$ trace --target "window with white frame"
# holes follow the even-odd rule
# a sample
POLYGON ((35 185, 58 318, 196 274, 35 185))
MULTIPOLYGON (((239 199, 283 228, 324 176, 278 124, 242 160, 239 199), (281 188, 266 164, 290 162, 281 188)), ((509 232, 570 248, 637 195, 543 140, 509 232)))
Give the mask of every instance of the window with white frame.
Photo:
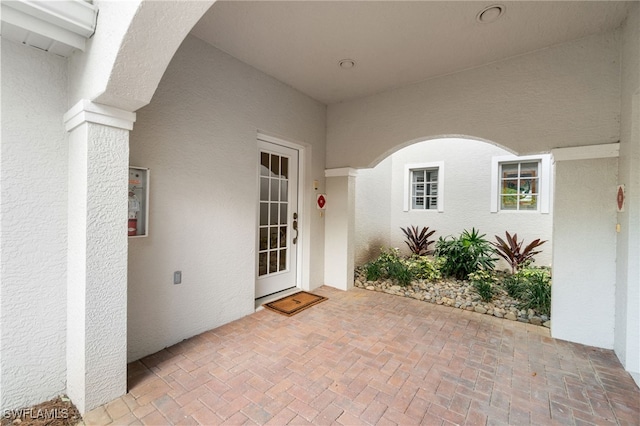
POLYGON ((524 211, 549 213, 550 195, 550 159, 549 155, 519 157, 513 156, 494 157, 492 163, 492 175, 494 180, 492 184, 492 211, 524 211))
POLYGON ((426 210, 443 211, 442 193, 443 181, 443 162, 436 163, 408 164, 405 167, 404 210, 426 210))
POLYGON ((539 179, 540 161, 531 161, 526 162, 506 163, 500 163, 500 210, 538 210, 539 184, 539 179))

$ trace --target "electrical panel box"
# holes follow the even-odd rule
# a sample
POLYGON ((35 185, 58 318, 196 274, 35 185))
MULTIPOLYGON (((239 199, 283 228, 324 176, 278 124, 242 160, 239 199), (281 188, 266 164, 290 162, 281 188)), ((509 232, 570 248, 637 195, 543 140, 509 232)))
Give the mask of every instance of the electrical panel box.
POLYGON ((144 237, 148 236, 148 229, 149 217, 148 213, 149 201, 149 182, 150 172, 148 168, 134 167, 129 167, 128 202, 128 237, 144 237))

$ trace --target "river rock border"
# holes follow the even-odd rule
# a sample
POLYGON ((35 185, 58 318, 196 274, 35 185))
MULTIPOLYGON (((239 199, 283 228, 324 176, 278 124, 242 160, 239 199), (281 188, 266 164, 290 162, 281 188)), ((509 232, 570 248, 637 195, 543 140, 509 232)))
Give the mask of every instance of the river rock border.
POLYGON ((412 298, 422 301, 475 312, 481 314, 491 315, 496 317, 550 328, 551 323, 550 318, 531 309, 526 310, 518 309, 518 301, 512 298, 501 288, 497 288, 497 294, 491 302, 482 302, 479 296, 468 281, 449 279, 434 281, 426 281, 422 280, 414 281, 409 286, 400 286, 389 280, 367 281, 362 271, 357 271, 354 286, 372 291, 377 291, 399 296, 412 298))

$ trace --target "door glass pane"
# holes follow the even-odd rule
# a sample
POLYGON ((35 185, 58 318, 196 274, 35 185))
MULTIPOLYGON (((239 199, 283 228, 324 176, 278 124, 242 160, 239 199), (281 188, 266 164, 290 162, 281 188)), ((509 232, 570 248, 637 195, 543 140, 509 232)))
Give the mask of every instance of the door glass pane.
POLYGON ((259 253, 259 274, 260 276, 268 274, 267 273, 267 255, 269 255, 265 252, 263 253, 259 253))
POLYGON ((280 248, 283 248, 287 246, 287 227, 285 226, 281 226, 280 229, 280 248))
POLYGON ((269 174, 269 154, 264 152, 261 152, 261 161, 260 172, 261 176, 268 176, 269 174))
POLYGON ((286 270, 288 266, 288 244, 290 224, 289 219, 289 181, 292 164, 289 158, 276 154, 260 152, 260 171, 259 194, 260 198, 259 217, 258 270, 258 276, 267 276, 273 273, 286 270))
POLYGON ((278 271, 278 261, 277 257, 278 251, 271 251, 269 254, 269 273, 273 273, 278 271))
POLYGON ((271 227, 269 228, 270 232, 270 243, 269 248, 274 249, 274 248, 278 248, 278 227, 271 227))
POLYGON ((259 250, 267 250, 268 244, 268 229, 266 228, 260 228, 259 250))
POLYGON ((280 168, 280 157, 272 153, 271 158, 271 176, 276 178, 279 174, 280 168))
POLYGON ((260 203, 260 224, 261 226, 266 225, 268 225, 268 210, 269 204, 267 203, 260 203))
POLYGON ((279 199, 279 191, 280 193, 279 186, 279 180, 277 179, 271 179, 271 201, 278 201, 279 199))
POLYGON ((263 201, 268 201, 269 193, 269 179, 264 177, 260 179, 260 200, 263 201))

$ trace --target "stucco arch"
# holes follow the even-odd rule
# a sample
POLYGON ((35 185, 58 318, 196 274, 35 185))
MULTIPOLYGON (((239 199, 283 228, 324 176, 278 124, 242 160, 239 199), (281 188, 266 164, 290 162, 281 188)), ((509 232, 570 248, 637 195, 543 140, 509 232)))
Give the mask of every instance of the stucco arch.
POLYGON ((99 12, 96 35, 91 39, 87 50, 84 54, 73 57, 70 63, 70 79, 75 82, 70 89, 69 98, 71 106, 81 99, 89 99, 97 103, 111 106, 130 111, 135 111, 149 103, 171 59, 191 29, 216 0, 190 1, 164 1, 141 0, 132 2, 99 1, 99 12), (109 30, 100 31, 101 27, 109 30))
POLYGON ((519 154, 509 147, 496 142, 478 137, 462 134, 444 134, 442 135, 435 135, 415 138, 401 143, 389 149, 377 157, 370 163, 365 168, 373 168, 376 166, 382 161, 388 157, 404 148, 408 147, 415 144, 436 140, 447 139, 463 139, 476 141, 496 146, 509 152, 515 155, 519 154))

